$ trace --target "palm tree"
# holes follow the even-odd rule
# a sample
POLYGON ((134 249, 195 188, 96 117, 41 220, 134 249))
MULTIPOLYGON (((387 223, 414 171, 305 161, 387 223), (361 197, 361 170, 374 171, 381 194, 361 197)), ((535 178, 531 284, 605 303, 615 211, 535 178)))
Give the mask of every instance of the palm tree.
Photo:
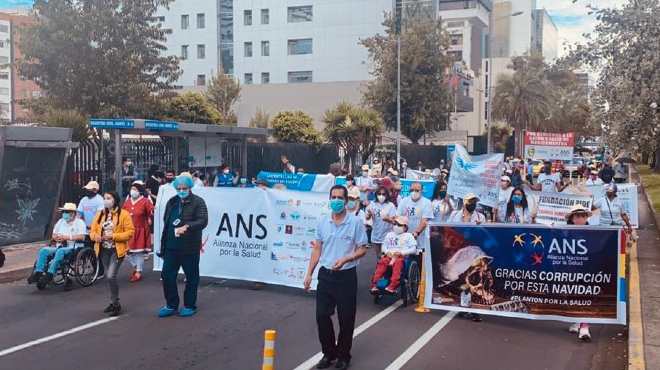
POLYGON ((494 120, 504 120, 515 128, 515 154, 522 154, 523 130, 541 130, 544 122, 550 115, 550 103, 551 99, 547 92, 548 88, 544 76, 544 65, 542 59, 535 57, 514 57, 509 67, 515 71, 511 76, 500 76, 494 95, 492 116, 494 120))

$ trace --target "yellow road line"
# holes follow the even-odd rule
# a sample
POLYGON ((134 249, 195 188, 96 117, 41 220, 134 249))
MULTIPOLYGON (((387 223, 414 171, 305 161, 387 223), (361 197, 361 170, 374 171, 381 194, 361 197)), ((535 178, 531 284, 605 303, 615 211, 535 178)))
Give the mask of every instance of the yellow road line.
POLYGON ((628 370, 645 370, 644 343, 641 304, 639 270, 637 255, 637 242, 634 242, 630 250, 630 272, 628 285, 629 287, 629 311, 630 315, 629 320, 628 356, 629 360, 628 366, 628 370))

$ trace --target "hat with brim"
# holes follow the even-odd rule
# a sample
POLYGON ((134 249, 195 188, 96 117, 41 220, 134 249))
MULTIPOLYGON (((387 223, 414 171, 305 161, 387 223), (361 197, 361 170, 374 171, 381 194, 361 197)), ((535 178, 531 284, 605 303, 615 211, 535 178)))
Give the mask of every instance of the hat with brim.
POLYGON ((95 181, 89 181, 83 188, 87 190, 99 190, 100 188, 99 183, 95 181))
POLYGON ((351 198, 359 199, 360 197, 360 192, 358 188, 359 187, 353 186, 352 187, 348 189, 348 197, 351 198))
POLYGON ((479 199, 477 195, 473 193, 469 193, 463 198, 465 202, 468 202, 474 200, 478 201, 479 199))
POLYGON ((591 217, 592 213, 592 212, 581 204, 575 204, 565 216, 566 220, 569 220, 573 215, 582 213, 587 214, 587 217, 591 217))
POLYGON ((408 217, 404 216, 398 216, 394 218, 394 221, 399 224, 402 225, 408 226, 409 224, 409 222, 408 217))
POLYGON ((60 211, 65 212, 77 212, 77 208, 75 204, 73 203, 65 203, 64 206, 59 208, 60 211))
POLYGON ((510 177, 505 175, 506 176, 502 176, 501 179, 501 181, 506 181, 510 183, 511 183, 511 179, 510 177))

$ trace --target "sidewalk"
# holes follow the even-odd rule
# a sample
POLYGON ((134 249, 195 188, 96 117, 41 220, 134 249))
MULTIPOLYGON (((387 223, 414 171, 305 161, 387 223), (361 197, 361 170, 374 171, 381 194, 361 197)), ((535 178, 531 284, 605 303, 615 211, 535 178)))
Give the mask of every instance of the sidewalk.
MULTIPOLYGON (((642 360, 646 365, 646 369, 657 369, 660 363, 660 235, 656 221, 660 218, 653 213, 644 191, 640 186, 639 205, 640 226, 637 253, 639 272, 639 287, 641 306, 641 326, 643 333, 640 343, 633 343, 632 328, 635 323, 631 313, 630 362, 630 369, 635 369, 633 345, 639 345, 643 356, 642 360)), ((632 180, 636 182, 640 182, 639 176, 635 170, 632 180)), ((631 291, 635 288, 631 287, 631 291)))
POLYGON ((10 282, 27 278, 32 269, 39 248, 43 246, 46 243, 42 241, 38 242, 25 244, 20 244, 2 247, 2 251, 5 253, 6 257, 5 265, 0 270, 0 284, 10 282))

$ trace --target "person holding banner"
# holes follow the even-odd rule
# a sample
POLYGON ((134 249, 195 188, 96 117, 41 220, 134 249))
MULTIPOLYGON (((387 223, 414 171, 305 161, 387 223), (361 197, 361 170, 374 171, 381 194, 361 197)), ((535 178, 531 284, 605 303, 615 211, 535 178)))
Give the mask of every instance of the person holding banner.
POLYGON ((544 192, 561 192, 569 185, 564 185, 562 181, 561 173, 552 173, 552 163, 549 161, 545 161, 543 171, 538 177, 537 184, 530 184, 528 181, 527 183, 533 191, 534 190, 544 192))
POLYGON ((369 166, 365 164, 361 167, 362 172, 360 176, 355 179, 355 185, 359 188, 360 192, 360 201, 366 206, 368 202, 370 194, 376 189, 373 179, 369 176, 369 166))
POLYGON ((598 171, 594 170, 591 170, 589 178, 586 180, 585 185, 589 186, 598 185, 602 185, 604 184, 602 180, 598 177, 598 171))
MULTIPOLYGON (((574 205, 566 216, 567 224, 570 225, 584 226, 588 225, 588 219, 592 215, 590 211, 580 204, 574 205)), ((573 323, 569 328, 569 333, 577 334, 579 339, 585 341, 590 341, 591 337, 589 328, 589 324, 585 323, 573 323)))
POLYGON ((628 216, 625 211, 623 204, 617 196, 618 186, 614 183, 605 185, 606 196, 594 202, 592 208, 594 209, 600 209, 600 226, 607 226, 626 225, 627 231, 630 234, 632 230, 631 224, 628 216))
POLYGON ((194 184, 191 175, 184 172, 175 179, 173 184, 178 194, 167 202, 163 218, 164 224, 158 256, 164 259, 161 274, 166 305, 159 310, 158 317, 165 317, 171 316, 178 312, 179 298, 177 286, 177 274, 182 267, 186 277, 186 286, 184 294, 184 306, 178 314, 182 317, 188 317, 197 313, 197 293, 199 281, 199 271, 200 253, 202 245, 202 232, 208 223, 208 213, 205 201, 200 197, 190 192, 194 184))
POLYGON ((371 243, 375 250, 377 258, 379 258, 383 241, 386 234, 392 230, 391 219, 396 216, 396 207, 391 202, 389 198, 389 192, 381 185, 376 192, 376 202, 372 202, 367 206, 366 219, 369 220, 373 220, 373 223, 371 237, 371 243))
POLYGON ((353 214, 347 212, 346 205, 349 199, 349 190, 339 184, 331 187, 329 204, 332 214, 324 217, 318 224, 316 240, 312 242, 313 249, 304 282, 304 289, 309 292, 315 267, 320 264, 316 297, 316 319, 323 356, 317 365, 317 369, 328 369, 336 359, 335 369, 348 369, 351 358, 350 353, 355 323, 357 300, 357 261, 367 253, 368 241, 363 222, 353 214), (339 335, 336 339, 331 317, 336 307, 339 325, 339 335))
POLYGON ((515 187, 512 192, 508 203, 507 203, 505 216, 502 222, 513 224, 531 224, 535 222, 535 217, 530 210, 524 190, 520 187, 515 187))
POLYGON ((441 223, 447 222, 449 217, 456 207, 452 201, 449 197, 447 193, 447 184, 444 182, 439 182, 435 189, 433 198, 432 202, 433 216, 433 221, 441 223))
POLYGON ((476 211, 477 204, 480 199, 473 193, 468 193, 463 200, 463 207, 461 210, 457 210, 452 213, 447 222, 449 223, 466 224, 474 224, 478 225, 486 223, 486 219, 484 215, 476 211))

